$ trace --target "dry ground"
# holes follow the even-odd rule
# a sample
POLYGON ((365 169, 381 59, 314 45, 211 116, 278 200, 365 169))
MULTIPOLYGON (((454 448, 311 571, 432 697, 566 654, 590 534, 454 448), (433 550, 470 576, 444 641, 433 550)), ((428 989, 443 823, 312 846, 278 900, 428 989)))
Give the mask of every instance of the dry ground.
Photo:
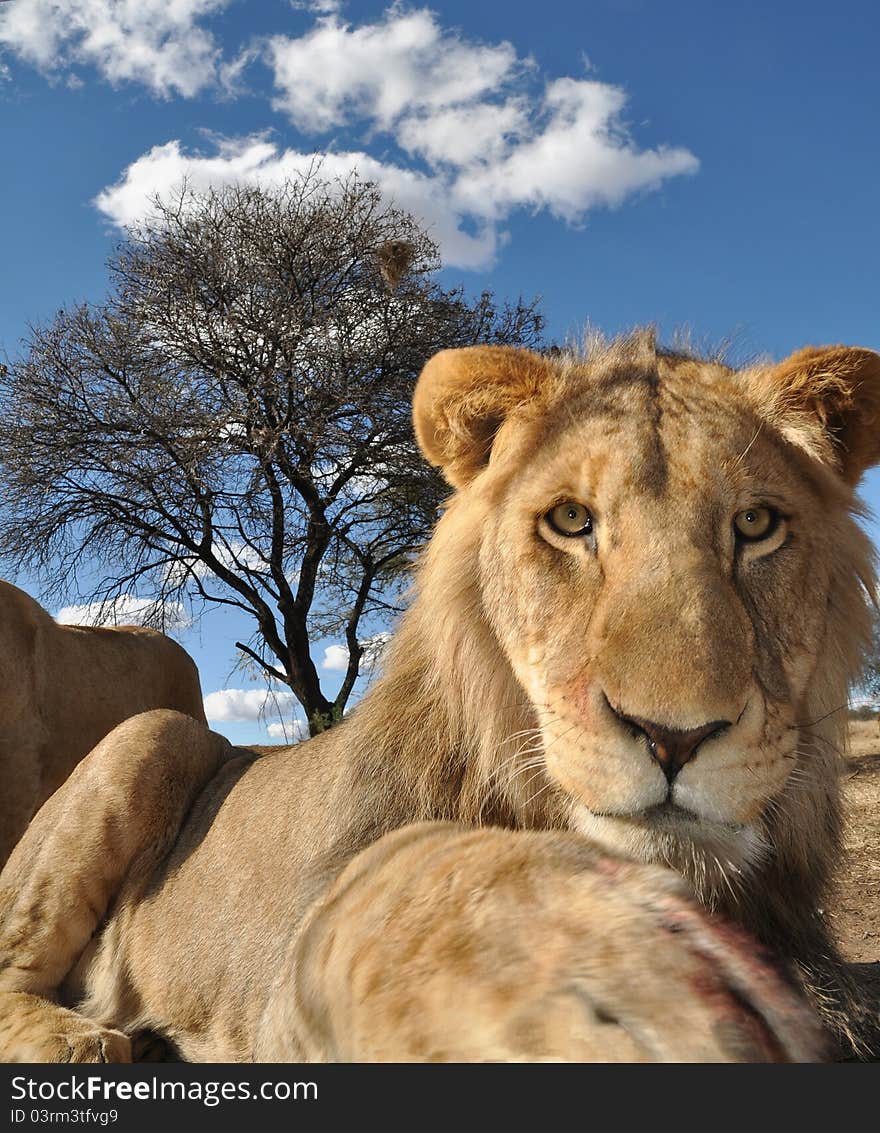
POLYGON ((876 721, 853 721, 850 728, 850 751, 844 787, 847 821, 845 858, 837 892, 828 914, 848 959, 861 963, 876 962, 880 968, 880 730, 876 721))
POLYGON ((844 794, 847 822, 845 841, 846 851, 836 891, 826 912, 845 957, 857 965, 856 970, 865 988, 866 997, 880 1005, 880 730, 876 721, 852 721, 850 728, 850 751, 845 774, 844 794))

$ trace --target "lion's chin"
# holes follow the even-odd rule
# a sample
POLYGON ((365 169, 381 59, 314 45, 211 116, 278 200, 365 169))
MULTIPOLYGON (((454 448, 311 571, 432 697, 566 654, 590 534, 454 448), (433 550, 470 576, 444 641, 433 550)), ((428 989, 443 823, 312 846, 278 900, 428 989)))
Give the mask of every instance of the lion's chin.
POLYGON ((769 846, 760 829, 751 825, 728 825, 702 818, 667 801, 637 814, 623 815, 596 814, 583 806, 575 807, 572 817, 573 828, 612 852, 643 861, 667 865, 683 875, 705 897, 709 898, 713 892, 731 891, 766 858, 769 846))

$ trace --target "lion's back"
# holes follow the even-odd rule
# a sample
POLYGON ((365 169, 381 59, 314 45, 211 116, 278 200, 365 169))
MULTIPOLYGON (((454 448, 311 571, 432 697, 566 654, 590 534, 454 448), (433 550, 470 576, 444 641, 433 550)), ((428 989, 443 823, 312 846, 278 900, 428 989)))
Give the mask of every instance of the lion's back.
POLYGON ((0 708, 4 721, 4 736, 0 743, 0 774, 7 796, 0 812, 0 863, 37 808, 65 781, 74 766, 119 723, 137 714, 157 708, 176 709, 205 724, 204 708, 196 664, 179 644, 155 630, 139 626, 106 628, 58 624, 36 601, 19 588, 0 579, 0 661, 6 678, 0 686, 0 708))

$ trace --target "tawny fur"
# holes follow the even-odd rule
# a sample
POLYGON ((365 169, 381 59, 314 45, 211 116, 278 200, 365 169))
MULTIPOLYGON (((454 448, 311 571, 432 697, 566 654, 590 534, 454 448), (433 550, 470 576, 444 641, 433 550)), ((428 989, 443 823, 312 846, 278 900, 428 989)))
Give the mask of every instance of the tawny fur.
POLYGON ((832 1032, 857 1044, 867 1029, 819 910, 841 848, 838 779, 847 692, 870 636, 874 562, 851 487, 880 454, 871 426, 880 375, 872 352, 836 349, 736 373, 722 364, 658 352, 651 334, 640 334, 575 359, 484 348, 441 354, 427 366, 415 398, 416 435, 457 489, 419 566, 412 601, 373 690, 342 725, 309 742, 258 760, 174 713, 151 713, 129 721, 104 740, 39 814, 0 878, 0 1051, 6 1058, 125 1058, 125 1036, 144 1028, 163 1034, 188 1059, 708 1058, 818 1057, 811 1020, 745 940, 689 905, 687 888, 797 968, 832 1032), (645 744, 619 717, 644 718, 681 731, 718 718, 728 723, 669 784, 645 744), (591 507, 596 539, 566 540, 547 526, 548 510, 571 498, 591 507), (764 544, 737 546, 731 524, 742 508, 776 507, 783 520, 764 544))
POLYGON ((5 675, 0 694, 0 716, 3 722, 0 744, 0 867, 38 808, 64 781, 78 761, 118 724, 129 717, 154 708, 173 708, 205 722, 199 678, 193 661, 179 645, 154 630, 133 626, 102 628, 59 625, 33 599, 12 584, 0 581, 0 666, 5 675))

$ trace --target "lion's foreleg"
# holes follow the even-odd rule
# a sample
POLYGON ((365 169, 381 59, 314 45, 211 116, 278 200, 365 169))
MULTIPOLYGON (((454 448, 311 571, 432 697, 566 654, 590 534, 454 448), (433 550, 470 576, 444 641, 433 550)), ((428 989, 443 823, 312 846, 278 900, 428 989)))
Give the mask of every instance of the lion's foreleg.
POLYGON ((176 837, 187 811, 230 750, 227 743, 187 716, 162 710, 139 715, 118 726, 91 752, 37 814, 0 875, 0 1060, 97 1061, 129 1058, 126 1038, 52 1002, 103 919, 133 868, 146 869, 160 861, 176 837))
POLYGON ((822 1048, 818 1023, 803 1000, 757 955, 754 942, 700 910, 671 871, 612 858, 573 834, 461 828, 427 823, 390 834, 356 857, 305 920, 271 995, 256 1041, 257 1060, 374 1061, 441 1060, 690 1061, 798 1060, 818 1057, 822 1048))

